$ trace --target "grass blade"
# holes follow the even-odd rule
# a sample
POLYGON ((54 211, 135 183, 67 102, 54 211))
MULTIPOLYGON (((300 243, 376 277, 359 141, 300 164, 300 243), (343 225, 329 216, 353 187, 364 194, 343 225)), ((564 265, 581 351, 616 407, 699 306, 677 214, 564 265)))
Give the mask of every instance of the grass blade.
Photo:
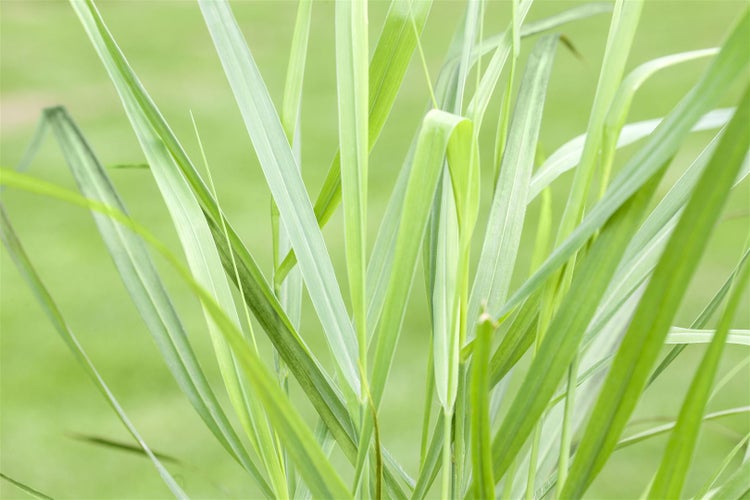
MULTIPOLYGON (((236 324, 240 324, 233 297, 210 229, 204 217, 199 202, 182 173, 176 159, 151 122, 160 116, 149 101, 110 35, 93 2, 88 0, 84 2, 71 1, 72 5, 118 92, 139 142, 170 214, 190 267, 204 287, 210 291, 236 324)), ((262 411, 248 395, 241 370, 233 356, 229 346, 208 312, 204 310, 210 336, 225 387, 242 426, 255 449, 265 457, 264 450, 271 449, 268 429, 263 420, 262 411)), ((271 473, 272 478, 279 478, 277 460, 268 460, 265 465, 271 473)), ((276 481, 283 490, 286 482, 276 481)))
MULTIPOLYGON (((620 440, 617 444, 616 449, 627 447, 652 437, 665 434, 675 429, 676 421, 665 424, 631 435, 620 440)), ((745 406, 709 413, 704 415, 700 415, 700 419, 704 422, 728 416, 750 413, 750 406, 745 406)))
POLYGON ((62 200, 103 214, 124 225, 142 238, 163 257, 167 260, 201 301, 236 355, 242 371, 254 388, 254 394, 266 410, 270 420, 285 442, 292 458, 314 495, 326 498, 347 498, 351 496, 340 478, 315 439, 311 430, 307 427, 287 396, 278 385, 274 376, 262 361, 257 353, 251 349, 242 333, 212 296, 192 275, 169 250, 145 229, 120 211, 102 203, 84 198, 74 193, 28 176, 0 168, 0 183, 62 200))
MULTIPOLYGON (((717 331, 718 330, 706 330, 672 327, 669 332, 665 341, 666 344, 699 344, 712 343, 717 331)), ((729 329, 727 333, 726 343, 730 344, 750 346, 750 330, 736 329, 729 329)))
MULTIPOLYGON (((747 125, 750 121, 750 89, 748 89, 687 205, 641 300, 608 375, 596 404, 562 492, 562 496, 580 496, 601 468, 611 452, 640 395, 677 308, 705 247, 706 242, 740 168, 749 145, 747 125)), ((746 13, 734 36, 746 34, 750 24, 750 13, 746 13)))
MULTIPOLYGON (((654 497, 680 497, 693 455, 704 412, 714 380, 725 344, 729 335, 731 323, 736 313, 750 275, 750 266, 746 262, 735 279, 734 287, 711 342, 700 364, 696 370, 694 377, 685 399, 674 429, 671 434, 660 466, 651 486, 650 495, 654 497)), ((750 119, 750 113, 746 116, 750 119)))
POLYGON ((736 445, 725 458, 716 472, 714 472, 712 476, 693 498, 705 498, 709 490, 711 489, 718 479, 726 470, 732 462, 735 457, 740 453, 743 447, 747 448, 747 444, 750 440, 750 433, 749 433, 740 441, 736 445))
MULTIPOLYGON (((367 10, 366 2, 356 0, 352 2, 340 2, 336 4, 336 45, 339 134, 343 202, 344 208, 344 226, 347 268, 353 313, 359 348, 359 368, 362 374, 366 373, 367 350, 365 281, 366 265, 366 226, 368 155, 367 87, 368 83, 367 10)), ((363 402, 366 396, 363 391, 359 397, 363 402)))
POLYGON ((37 490, 25 484, 2 473, 0 473, 0 478, 1 478, 12 484, 33 498, 40 500, 52 500, 52 498, 37 490))
MULTIPOLYGON (((259 267, 229 223, 223 217, 216 202, 187 155, 156 106, 140 83, 95 9, 89 4, 91 13, 95 16, 95 27, 102 44, 107 50, 108 63, 116 74, 118 88, 133 98, 136 111, 129 107, 125 110, 142 114, 169 152, 192 189, 200 204, 211 231, 224 268, 232 280, 236 280, 234 266, 236 262, 243 297, 276 349, 327 426, 347 457, 354 462, 356 455, 356 438, 350 418, 340 394, 293 326, 264 277, 259 267)), ((387 466, 384 474, 390 493, 399 497, 404 495, 393 472, 395 463, 388 453, 384 451, 387 466)))
POLYGON ((494 488, 495 482, 493 478, 491 445, 491 426, 489 410, 489 355, 491 338, 494 326, 487 316, 480 323, 477 336, 477 343, 473 353, 471 373, 471 403, 472 463, 474 476, 472 489, 474 498, 494 498, 494 488))
POLYGON ((526 212, 526 203, 542 118, 544 105, 558 39, 558 35, 547 35, 537 43, 529 57, 510 127, 511 131, 496 184, 483 244, 469 302, 468 318, 472 325, 477 317, 481 303, 486 301, 489 310, 496 310, 506 300, 517 255, 526 212))
MULTIPOLYGON (((146 249, 137 237, 107 217, 95 214, 95 222, 113 258, 127 289, 156 342, 171 372, 197 412, 222 445, 253 475, 264 493, 271 496, 271 491, 231 426, 207 381, 188 340, 186 332, 146 249)), ((84 196, 101 202, 125 212, 125 208, 106 173, 74 122, 63 108, 52 108, 45 111, 44 119, 55 134, 68 164, 84 196)))
POLYGON ((744 461, 734 473, 728 478, 724 484, 706 495, 706 498, 713 498, 731 500, 737 500, 744 499, 750 491, 750 461, 744 461))
MULTIPOLYGON (((122 423, 148 456, 165 483, 175 497, 182 499, 189 498, 156 456, 151 451, 127 416, 83 349, 74 333, 70 329, 53 299, 36 272, 18 238, 2 205, 0 205, 0 234, 3 243, 19 271, 33 292, 48 318, 76 359, 81 365, 116 413, 122 423)), ((5 181, 9 175, 18 175, 4 171, 0 180, 5 181)))
MULTIPOLYGON (((586 138, 586 134, 582 134, 569 141, 555 151, 534 174, 530 183, 529 203, 534 200, 537 196, 559 176, 575 167, 579 164, 584 143, 586 138)), ((648 120, 630 123, 623 126, 617 141, 616 148, 621 148, 634 143, 651 135, 663 120, 659 119, 648 120)), ((716 129, 725 125, 731 118, 734 108, 721 108, 706 113, 694 126, 691 131, 695 132, 716 129)))
POLYGON ((290 241, 300 262, 300 269, 321 322, 338 369, 354 394, 359 392, 356 337, 342 298, 331 262, 294 157, 267 89, 227 2, 203 2, 199 5, 240 110, 266 179, 283 221, 290 241))
POLYGON ((750 34, 749 17, 746 12, 701 79, 655 130, 648 141, 624 166, 600 202, 595 205, 567 239, 561 243, 545 262, 508 300, 499 310, 491 311, 494 317, 502 317, 517 306, 540 286, 546 279, 569 259, 601 226, 617 209, 675 154, 680 143, 702 114, 712 107, 729 86, 748 64, 744 51, 744 42, 750 34))
MULTIPOLYGON (((373 148, 393 106, 413 53, 417 45, 415 31, 420 32, 423 28, 433 0, 392 0, 388 11, 383 29, 377 42, 369 68, 369 89, 368 152, 373 148)), ((316 199, 314 209, 318 223, 322 228, 333 214, 341 200, 341 181, 340 156, 337 154, 329 170, 321 190, 316 199)), ((295 265, 297 258, 293 253, 289 253, 281 264, 277 279, 283 280, 287 272, 295 265)))
POLYGON ((628 243, 636 229, 658 183, 659 175, 640 190, 611 217, 585 257, 578 266, 568 291, 563 298, 557 313, 552 319, 518 393, 493 441, 493 454, 495 479, 499 480, 508 469, 546 408, 550 399, 576 353, 585 329, 595 312, 603 292, 609 284, 628 243))

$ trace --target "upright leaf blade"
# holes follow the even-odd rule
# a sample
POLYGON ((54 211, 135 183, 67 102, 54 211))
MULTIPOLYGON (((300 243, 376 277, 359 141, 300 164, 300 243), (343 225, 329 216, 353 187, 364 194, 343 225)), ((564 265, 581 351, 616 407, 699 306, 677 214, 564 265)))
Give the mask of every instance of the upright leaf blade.
POLYGON ((557 35, 547 35, 538 42, 529 57, 510 126, 511 133, 505 151, 490 210, 489 218, 470 299, 468 317, 472 325, 477 317, 481 303, 486 301, 489 310, 494 310, 504 303, 508 293, 517 255, 526 212, 526 204, 546 95, 558 39, 557 35))
POLYGON ((356 337, 342 298, 331 262, 294 157, 267 89, 228 4, 225 0, 217 2, 200 1, 201 10, 235 97, 273 197, 278 207, 291 243, 300 262, 300 269, 321 322, 336 364, 352 392, 359 393, 356 337))

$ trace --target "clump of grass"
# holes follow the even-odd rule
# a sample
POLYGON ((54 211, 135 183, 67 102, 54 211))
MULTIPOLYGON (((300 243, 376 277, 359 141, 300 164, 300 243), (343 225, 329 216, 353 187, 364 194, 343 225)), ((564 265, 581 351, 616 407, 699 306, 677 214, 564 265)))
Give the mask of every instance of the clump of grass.
MULTIPOLYGON (((484 38, 485 2, 469 2, 435 82, 428 73, 420 40, 431 5, 429 1, 393 0, 376 46, 369 51, 366 1, 338 2, 335 15, 339 148, 320 193, 313 201, 302 182, 299 119, 312 1, 300 0, 281 110, 276 109, 227 1, 198 2, 272 196, 274 264, 269 282, 221 208, 200 139, 203 166, 198 169, 127 62, 91 0, 70 2, 113 81, 180 239, 184 261, 132 218, 82 132, 63 108, 45 109, 41 133, 52 130, 81 190, 79 195, 16 171, 3 169, 0 184, 73 203, 90 210, 126 287, 173 376, 208 429, 254 481, 263 497, 340 498, 582 497, 616 449, 668 432, 665 454, 644 494, 658 499, 681 496, 703 421, 748 411, 746 407, 705 414, 725 343, 748 344, 748 332, 731 326, 750 275, 750 247, 720 290, 687 330, 675 327, 673 321, 732 188, 747 176, 750 114, 746 40, 750 37, 750 14, 745 11, 720 49, 686 52, 648 61, 627 76, 625 69, 644 2, 616 1, 587 131, 545 159, 539 155, 539 136, 555 55, 562 39, 554 30, 566 23, 611 10, 600 4, 582 5, 541 21, 527 22, 531 0, 510 2, 511 23, 502 34, 484 38), (426 395, 418 470, 406 470, 382 443, 378 417, 414 282, 425 284, 431 329, 427 380, 408 380, 426 395), (429 104, 397 180, 371 251, 367 252, 368 158, 392 108, 414 52, 422 59, 429 104), (649 386, 690 343, 709 343, 675 422, 623 438, 625 427, 649 386), (172 265, 200 301, 233 416, 229 417, 205 375, 151 256, 154 251, 172 265), (626 124, 630 104, 641 83, 663 67, 711 56, 709 68, 669 114, 659 120, 626 124), (665 196, 655 196, 665 171, 692 130, 719 130, 665 196), (344 297, 320 228, 342 206, 349 297, 344 297), (307 290, 333 361, 329 367, 319 361, 305 340, 306 319, 301 313, 302 290, 307 290), (552 229, 550 183, 567 170, 575 170, 558 231, 552 229), (517 289, 512 287, 524 230, 535 234, 532 267, 517 289), (291 384, 299 386, 317 413, 317 422, 305 421, 290 397, 291 384), (738 79, 745 90, 733 109, 714 109, 720 98, 738 79), (478 136, 485 125, 496 129, 494 155, 482 155, 478 136), (480 213, 481 171, 494 181, 488 213, 480 213), (508 76, 498 117, 486 112, 505 70, 508 76), (644 140, 618 170, 614 166, 619 147, 644 140), (268 364, 255 341, 266 334, 277 358, 268 364), (526 207, 541 193, 543 202, 539 222, 528 220, 526 207), (330 457, 335 446, 351 464, 351 470, 338 471, 330 457), (541 32, 524 63, 519 46, 541 32), (658 364, 660 351, 669 344, 677 346, 658 364), (705 328, 713 316, 719 317, 716 329, 705 328)), ((176 497, 188 497, 158 455, 149 449, 87 357, 25 253, 3 208, 1 239, 57 329, 176 497)), ((700 493, 738 499, 747 492, 747 455, 735 473, 729 456, 700 493)))

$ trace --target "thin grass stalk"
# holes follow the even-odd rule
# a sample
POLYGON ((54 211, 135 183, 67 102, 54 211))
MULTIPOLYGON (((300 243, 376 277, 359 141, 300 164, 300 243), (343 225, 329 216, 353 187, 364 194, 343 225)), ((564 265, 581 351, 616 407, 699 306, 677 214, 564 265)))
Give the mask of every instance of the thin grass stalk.
MULTIPOLYGON (((284 131, 298 165, 302 166, 301 151, 301 128, 302 94, 312 12, 312 0, 300 0, 298 4, 284 88, 280 117, 284 131)), ((303 285, 300 271, 296 269, 291 271, 284 282, 274 287, 275 292, 295 328, 300 328, 303 285)), ((278 283, 275 278, 281 257, 290 251, 291 247, 287 233, 280 223, 280 216, 277 205, 272 200, 271 209, 273 257, 273 282, 278 283)), ((282 463, 286 471, 288 488, 293 496, 297 495, 297 473, 293 468, 285 449, 282 455, 282 463)), ((289 394, 288 368, 277 351, 274 351, 275 364, 281 385, 285 392, 289 394)), ((239 276, 235 282, 240 283, 239 276)))

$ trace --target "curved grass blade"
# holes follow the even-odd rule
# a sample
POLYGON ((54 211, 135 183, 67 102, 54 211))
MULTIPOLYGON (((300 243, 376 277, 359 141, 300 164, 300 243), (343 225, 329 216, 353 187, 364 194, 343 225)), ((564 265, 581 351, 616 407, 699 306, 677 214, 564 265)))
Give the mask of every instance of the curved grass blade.
MULTIPOLYGON (((40 305, 67 346, 100 391, 106 398, 109 404, 117 414, 120 420, 150 459, 164 482, 177 499, 187 499, 188 497, 160 461, 152 452, 133 425, 88 357, 75 336, 68 326, 55 302, 38 275, 25 252, 11 224, 4 207, 0 204, 0 234, 3 243, 18 269, 36 297, 40 305)), ((17 174, 3 170, 0 182, 8 181, 6 177, 17 174)))
MULTIPOLYGON (((750 142, 747 125, 750 121, 750 87, 745 93, 712 158, 696 187, 669 241, 635 313, 608 375, 594 409, 562 492, 562 496, 580 496, 607 460, 645 385, 647 378, 664 340, 673 317, 705 247, 707 240, 745 157, 750 142)), ((750 12, 747 12, 733 36, 746 34, 750 26, 750 12)))
MULTIPOLYGON (((458 116, 437 110, 431 110, 424 118, 404 199, 404 208, 399 226, 392 271, 389 278, 387 293, 388 299, 374 335, 376 345, 370 386, 373 403, 377 409, 381 400, 400 332, 420 247, 426 228, 429 213, 445 158, 466 161, 455 156, 470 149, 461 146, 473 139, 471 122, 458 116)), ((362 433, 364 442, 368 442, 372 432, 372 421, 366 418, 362 433)))
POLYGON ((701 425, 701 418, 705 409, 725 344, 729 335, 730 326, 739 306, 750 275, 750 266, 746 262, 735 279, 734 287, 710 344, 700 364, 696 370, 693 380, 689 388, 674 429, 671 433, 663 458, 652 484, 650 492, 650 496, 668 498, 681 496, 701 425))
MULTIPOLYGON (((525 23, 520 26, 519 32, 520 38, 524 38, 545 32, 553 30, 565 24, 595 16, 612 12, 613 8, 611 3, 605 2, 590 2, 585 4, 570 8, 564 11, 546 18, 525 23)), ((479 43, 474 49, 472 53, 472 60, 475 61, 484 56, 496 50, 500 44, 505 43, 505 34, 501 33, 486 38, 479 43)))
MULTIPOLYGON (((201 210, 199 202, 182 174, 174 156, 150 122, 150 116, 143 102, 139 101, 140 87, 115 43, 111 38, 92 0, 84 2, 71 1, 73 7, 119 94, 133 129, 141 146, 172 219, 189 265, 196 277, 218 300, 238 327, 240 323, 233 297, 211 232, 201 210)), ((242 426, 252 445, 260 453, 269 448, 268 429, 263 422, 262 411, 249 396, 241 371, 229 347, 208 312, 204 310, 209 333, 225 387, 242 426)), ((278 468, 275 460, 264 464, 272 471, 278 468)), ((272 477, 279 477, 279 473, 272 473, 272 477)))
MULTIPOLYGON (((670 422, 621 439, 616 446, 615 451, 638 443, 645 440, 665 434, 672 430, 675 426, 675 422, 670 422)), ((745 414, 750 412, 750 407, 738 407, 706 414, 702 418, 703 422, 707 422, 727 416, 731 416, 745 414)), ((705 491, 708 491, 724 469, 741 448, 750 438, 750 433, 730 452, 719 472, 715 474, 714 479, 705 486, 705 491)), ((535 498, 544 498, 552 489, 557 483, 556 477, 550 477, 535 493, 535 498)), ((696 495, 692 498, 704 498, 705 492, 696 495)))
POLYGON ((658 72, 678 64, 715 55, 719 49, 714 48, 674 54, 654 59, 639 66, 624 78, 613 98, 603 124, 600 167, 600 196, 602 196, 610 179, 616 144, 622 128, 628 115, 633 98, 638 89, 651 77, 658 72))
POLYGON ((708 492, 714 485, 726 470, 735 458, 741 451, 743 447, 747 448, 747 443, 750 442, 750 433, 749 433, 740 441, 736 445, 725 458, 720 466, 717 470, 693 498, 697 498, 701 499, 706 497, 708 492))
POLYGON ((576 353, 585 329, 595 312, 602 294, 608 285, 633 234, 637 228, 661 176, 657 175, 620 208, 603 227, 601 233, 577 268, 569 289, 563 298, 557 313, 553 318, 520 388, 493 441, 493 455, 495 479, 499 480, 508 469, 542 415, 550 399, 576 353))
POLYGON ((745 499, 750 492, 750 461, 744 461, 734 473, 728 478, 724 484, 707 494, 705 498, 715 498, 723 500, 738 500, 745 499))
POLYGON ((357 368, 357 353, 356 336, 348 315, 322 235, 318 226, 296 162, 267 89, 227 2, 211 2, 201 1, 200 7, 254 147, 267 182, 280 213, 290 241, 300 262, 300 270, 325 333, 337 367, 353 394, 359 393, 359 372, 357 368))
POLYGON ((287 449, 313 494, 325 498, 349 498, 350 494, 299 414, 277 383, 274 376, 261 360, 258 354, 251 349, 240 330, 209 292, 198 282, 173 253, 146 230, 119 210, 97 201, 84 198, 74 193, 31 177, 2 169, 1 183, 77 205, 104 214, 136 233, 169 262, 204 305, 235 354, 242 370, 254 388, 254 394, 266 410, 275 428, 288 445, 287 449))
MULTIPOLYGON (((271 491, 262 475, 250 458, 225 415, 204 374, 191 347, 185 330, 145 247, 137 237, 107 217, 94 214, 96 224, 130 295, 151 333, 169 369, 197 412, 221 444, 255 478, 263 492, 270 497, 271 491)), ((127 213, 109 178, 81 133, 65 109, 59 107, 45 110, 44 117, 55 134, 68 164, 84 196, 101 202, 127 213)))
MULTIPOLYGON (((174 134, 130 67, 93 6, 89 5, 89 10, 95 17, 97 33, 119 78, 114 82, 135 101, 136 111, 143 115, 168 150, 198 199, 212 234, 223 265, 231 280, 236 280, 234 269, 236 263, 243 296, 246 302, 302 388, 302 392, 307 396, 332 433, 347 457, 353 461, 356 454, 356 437, 353 433, 353 426, 340 394, 296 331, 265 279, 260 269, 230 224, 223 217, 216 202, 174 134)), ((405 496, 393 472, 401 470, 385 450, 383 454, 387 466, 384 473, 389 492, 399 497, 405 496)))
MULTIPOLYGON (((665 434, 671 431, 675 428, 676 420, 629 436, 622 439, 618 442, 615 449, 619 449, 633 445, 649 438, 665 434)), ((733 408, 705 414, 700 416, 699 419, 705 422, 729 416, 745 414, 750 413, 750 406, 745 406, 741 407, 733 408)))
POLYGON ((372 389, 373 398, 377 407, 381 398, 405 311, 406 300, 410 290, 420 245, 425 229, 434 194, 445 157, 458 161, 461 151, 471 151, 463 145, 472 141, 472 127, 470 122, 464 118, 438 110, 431 110, 424 118, 404 199, 404 207, 396 241, 395 256, 386 295, 390 298, 385 305, 375 336, 376 344, 375 362, 373 366, 372 389))
MULTIPOLYGON (((532 201, 548 186, 561 175, 577 166, 581 159, 582 150, 586 139, 586 134, 582 134, 567 142, 552 154, 534 174, 530 183, 528 204, 532 201)), ((661 123, 662 119, 648 120, 630 123, 623 126, 617 140, 616 148, 621 148, 634 143, 646 137, 650 136, 661 123)), ((691 131, 696 132, 720 128, 728 122, 734 112, 734 108, 720 108, 706 113, 694 126, 691 131)))
POLYGON ((571 257, 631 195, 647 182, 676 152, 681 142, 703 113, 712 107, 729 86, 748 64, 744 48, 744 42, 750 34, 750 17, 746 12, 701 79, 660 124, 643 147, 627 162, 610 186, 602 200, 594 206, 578 226, 556 249, 545 262, 508 300, 499 310, 491 311, 495 318, 503 316, 517 306, 540 286, 553 273, 571 257))

